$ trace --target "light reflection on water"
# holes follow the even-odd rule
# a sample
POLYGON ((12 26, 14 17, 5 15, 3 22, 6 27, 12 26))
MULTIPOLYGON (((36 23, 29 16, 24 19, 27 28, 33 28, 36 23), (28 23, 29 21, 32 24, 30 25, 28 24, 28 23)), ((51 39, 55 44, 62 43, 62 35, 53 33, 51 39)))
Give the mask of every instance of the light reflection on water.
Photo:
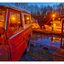
POLYGON ((59 48, 63 48, 64 50, 64 37, 57 36, 53 35, 46 35, 42 34, 40 35, 34 35, 34 36, 30 41, 30 42, 39 43, 43 45, 46 45, 59 48))

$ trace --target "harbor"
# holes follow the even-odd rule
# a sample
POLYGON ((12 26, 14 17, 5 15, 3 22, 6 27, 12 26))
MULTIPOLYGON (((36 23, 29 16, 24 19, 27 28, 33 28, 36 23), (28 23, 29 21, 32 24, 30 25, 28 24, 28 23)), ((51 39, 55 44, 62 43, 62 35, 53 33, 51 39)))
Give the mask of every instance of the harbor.
POLYGON ((12 5, 0 5, 0 61, 64 61, 64 3, 60 3, 57 5, 50 7, 52 6, 43 6, 44 3, 39 3, 41 4, 40 8, 39 6, 35 4, 36 5, 27 5, 30 3, 14 3, 14 6, 11 2, 12 5))

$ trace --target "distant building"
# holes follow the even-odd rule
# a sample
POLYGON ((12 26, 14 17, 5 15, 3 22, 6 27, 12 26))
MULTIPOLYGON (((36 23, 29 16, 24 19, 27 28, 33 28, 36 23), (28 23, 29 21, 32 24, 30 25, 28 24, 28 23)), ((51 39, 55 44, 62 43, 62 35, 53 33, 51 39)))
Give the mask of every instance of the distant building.
POLYGON ((46 29, 46 30, 51 31, 52 31, 52 27, 53 28, 53 32, 62 32, 62 30, 64 34, 64 17, 62 16, 57 16, 59 17, 52 18, 50 22, 49 21, 49 25, 47 24, 48 25, 44 25, 46 29))

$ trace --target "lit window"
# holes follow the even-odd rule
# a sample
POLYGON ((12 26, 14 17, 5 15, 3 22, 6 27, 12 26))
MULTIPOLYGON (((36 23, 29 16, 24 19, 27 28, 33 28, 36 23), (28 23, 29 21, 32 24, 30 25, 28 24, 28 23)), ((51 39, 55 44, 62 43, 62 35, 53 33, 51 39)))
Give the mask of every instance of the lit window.
POLYGON ((12 12, 10 12, 9 25, 9 32, 11 32, 20 28, 21 28, 21 23, 20 18, 20 14, 12 12))
POLYGON ((1 9, 0 10, 0 27, 4 28, 5 26, 5 11, 1 9))
POLYGON ((13 31, 17 29, 17 24, 16 13, 10 12, 9 24, 9 32, 13 31))
POLYGON ((31 17, 26 15, 24 17, 25 21, 25 25, 31 24, 30 23, 30 21, 31 17))

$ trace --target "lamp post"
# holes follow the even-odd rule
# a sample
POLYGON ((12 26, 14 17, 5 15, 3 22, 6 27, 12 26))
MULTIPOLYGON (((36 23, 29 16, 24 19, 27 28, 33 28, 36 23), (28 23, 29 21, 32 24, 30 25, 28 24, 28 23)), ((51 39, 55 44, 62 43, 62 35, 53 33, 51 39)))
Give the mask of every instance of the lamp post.
MULTIPOLYGON (((55 14, 53 14, 52 17, 55 17, 55 14)), ((52 27, 52 33, 53 31, 53 25, 52 27)), ((52 21, 52 23, 53 23, 53 22, 52 21)))

